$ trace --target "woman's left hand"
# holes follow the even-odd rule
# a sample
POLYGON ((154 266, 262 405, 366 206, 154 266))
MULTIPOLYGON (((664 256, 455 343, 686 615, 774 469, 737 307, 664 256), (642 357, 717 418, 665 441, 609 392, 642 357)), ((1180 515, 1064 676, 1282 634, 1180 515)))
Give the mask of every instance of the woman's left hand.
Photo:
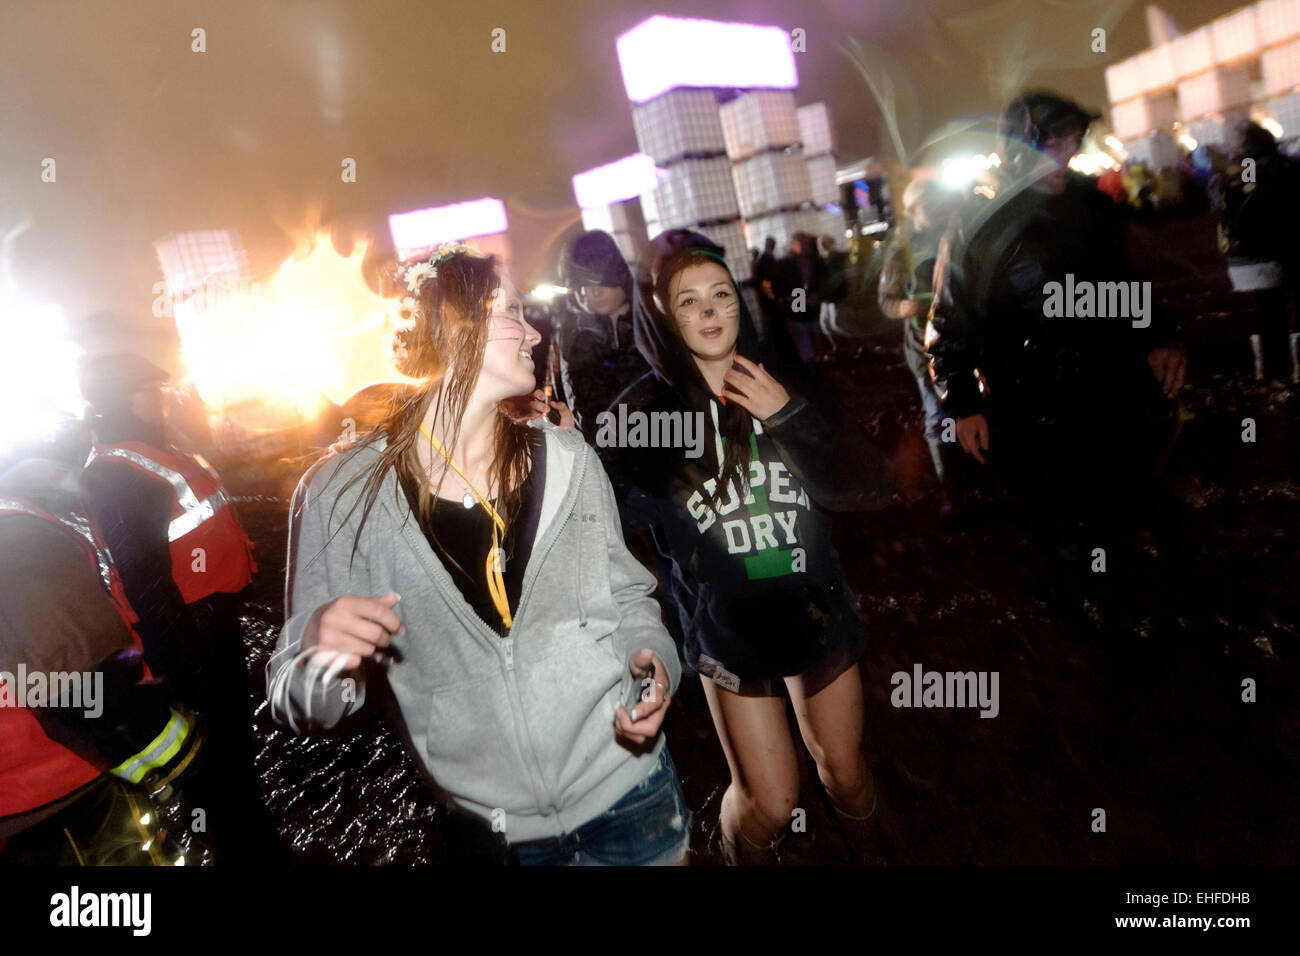
POLYGON ((571 429, 575 427, 573 414, 565 403, 552 401, 550 404, 551 408, 557 411, 560 419, 558 427, 564 429, 571 429))
POLYGON ((629 714, 622 703, 617 706, 615 719, 616 737, 623 742, 639 746, 654 738, 658 734, 671 699, 669 693, 669 678, 667 670, 660 658, 648 649, 643 649, 631 658, 629 669, 642 687, 640 699, 629 714))
POLYGON ((783 386, 767 373, 763 365, 754 363, 737 353, 733 361, 746 371, 740 371, 735 368, 728 369, 724 375, 724 388, 726 397, 738 404, 760 421, 764 421, 782 409, 790 401, 790 396, 783 386))

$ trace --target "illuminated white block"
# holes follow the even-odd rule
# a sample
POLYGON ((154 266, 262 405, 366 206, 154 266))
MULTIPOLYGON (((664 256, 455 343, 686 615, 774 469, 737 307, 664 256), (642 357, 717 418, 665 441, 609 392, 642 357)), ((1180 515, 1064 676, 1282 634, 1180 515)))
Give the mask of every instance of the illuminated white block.
POLYGON ((418 252, 429 249, 442 243, 507 232, 508 224, 504 205, 500 200, 487 198, 473 201, 389 215, 389 228, 399 259, 406 259, 418 252))
POLYGON ((752 277, 752 263, 741 222, 735 220, 730 222, 701 226, 697 230, 722 247, 736 281, 741 283, 752 277))
POLYGON ((1251 6, 1215 20, 1210 24, 1216 58, 1220 64, 1244 58, 1253 58, 1257 56, 1261 48, 1256 9, 1251 6))
POLYGON ((660 218, 656 198, 657 189, 641 196, 640 200, 643 217, 647 225, 648 235, 652 237, 660 230, 660 218))
POLYGON ((828 107, 823 103, 819 102, 797 108, 797 115, 801 141, 805 156, 816 156, 820 154, 833 152, 834 146, 833 137, 828 107))
POLYGON ((789 33, 781 27, 652 16, 617 38, 616 47, 627 96, 634 103, 644 103, 664 92, 678 87, 747 89, 762 88, 793 89, 797 86, 797 74, 789 33))
POLYGON ((251 278, 246 250, 237 230, 200 230, 170 234, 156 241, 154 247, 173 301, 182 301, 194 295, 202 296, 206 289, 223 284, 247 281, 251 278))
POLYGON ((1249 118, 1248 109, 1231 110, 1225 114, 1217 114, 1187 123, 1186 132, 1200 145, 1209 145, 1229 149, 1235 148, 1236 132, 1242 122, 1249 118))
POLYGON ((1300 87, 1300 40, 1295 40, 1266 51, 1261 56, 1262 79, 1266 94, 1270 96, 1279 96, 1287 94, 1300 87))
POLYGON ((1142 92, 1147 93, 1158 92, 1174 85, 1177 78, 1172 50, 1170 44, 1163 44, 1139 54, 1136 58, 1139 86, 1142 92))
POLYGON ((583 208, 581 212, 581 218, 584 230, 589 231, 597 230, 612 233, 616 231, 613 214, 616 207, 612 205, 602 205, 602 206, 583 208))
POLYGON ((730 174, 731 166, 725 157, 705 159, 685 159, 669 166, 654 193, 652 204, 655 220, 665 229, 692 226, 701 222, 734 218, 741 213, 730 174))
POLYGON ((774 238, 778 257, 784 255, 789 251, 790 241, 796 232, 803 232, 818 236, 821 231, 822 223, 816 211, 808 210, 785 211, 753 218, 748 220, 750 244, 759 249, 763 248, 768 237, 774 238))
POLYGON ((1256 6, 1260 44, 1266 47, 1287 41, 1300 36, 1300 0, 1261 0, 1256 6))
POLYGON ((673 90, 654 100, 633 107, 633 123, 639 148, 662 166, 687 154, 722 155, 726 147, 718 106, 714 93, 708 90, 673 90))
POLYGON ((1251 86, 1248 73, 1244 67, 1218 67, 1178 83, 1178 98, 1180 113, 1187 120, 1199 118, 1211 112, 1219 112, 1249 104, 1251 100, 1251 86))
POLYGON ((742 215, 747 219, 770 212, 812 201, 812 195, 808 168, 800 150, 763 153, 732 166, 732 175, 742 215))
POLYGON ((1283 138, 1292 138, 1300 134, 1300 92, 1294 92, 1269 99, 1266 106, 1269 115, 1280 124, 1283 130, 1283 138))
POLYGON ((653 189, 657 184, 656 172, 653 158, 643 153, 638 153, 573 176, 572 181, 575 197, 580 208, 592 208, 633 198, 653 189))
POLYGON ((842 249, 844 244, 844 234, 846 227, 843 213, 827 208, 819 208, 816 212, 816 218, 819 224, 818 234, 831 236, 835 241, 837 246, 842 249))
POLYGON ((719 111, 727 154, 733 161, 743 160, 759 152, 775 147, 783 148, 800 143, 800 130, 793 92, 764 90, 743 94, 720 107, 719 111))
POLYGON ((1112 106, 1113 132, 1122 140, 1144 135, 1148 132, 1168 126, 1173 123, 1177 115, 1177 98, 1174 93, 1168 92, 1144 96, 1112 106))
POLYGON ((1169 132, 1155 132, 1132 140, 1125 141, 1124 147, 1131 162, 1142 163, 1153 169, 1175 166, 1180 162, 1182 151, 1180 146, 1169 132))
POLYGON ((1173 39, 1169 44, 1172 50, 1176 75, 1181 80, 1203 72, 1215 66, 1217 62, 1211 27, 1205 26, 1173 39))
POLYGON ((839 194, 836 178, 836 162, 834 156, 828 153, 806 158, 805 163, 808 169, 812 202, 822 205, 837 202, 839 194))
POLYGON ((1138 69, 1138 58, 1133 57, 1108 66, 1104 72, 1105 79, 1109 101, 1113 103, 1119 103, 1137 96, 1141 91, 1138 69))

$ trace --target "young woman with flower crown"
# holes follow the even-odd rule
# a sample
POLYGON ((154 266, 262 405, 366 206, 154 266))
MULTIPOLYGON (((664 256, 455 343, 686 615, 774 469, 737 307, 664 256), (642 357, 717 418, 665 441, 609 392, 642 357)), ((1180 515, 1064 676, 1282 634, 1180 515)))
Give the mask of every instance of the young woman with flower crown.
POLYGON ((655 581, 624 548, 612 489, 596 455, 577 432, 537 419, 519 420, 504 407, 535 383, 530 349, 538 340, 511 280, 495 262, 457 244, 398 272, 406 292, 393 348, 400 371, 425 381, 395 406, 384 422, 352 446, 321 461, 304 476, 293 499, 285 622, 268 674, 268 695, 276 718, 299 732, 331 726, 366 703, 368 689, 382 681, 396 705, 400 732, 462 824, 443 829, 453 844, 487 849, 499 863, 678 864, 686 861, 691 820, 660 727, 681 675, 676 651, 651 596, 655 581))

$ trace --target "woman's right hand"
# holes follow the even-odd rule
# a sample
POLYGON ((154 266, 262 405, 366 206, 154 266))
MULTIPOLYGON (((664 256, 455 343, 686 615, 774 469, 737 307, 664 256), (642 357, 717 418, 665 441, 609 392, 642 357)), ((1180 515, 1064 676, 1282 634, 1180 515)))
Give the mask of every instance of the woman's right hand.
POLYGON ((342 658, 341 670, 352 670, 360 666, 362 659, 372 657, 378 650, 389 647, 392 636, 399 636, 405 632, 402 621, 392 610, 401 598, 395 591, 379 597, 370 598, 354 595, 344 595, 318 608, 309 620, 302 639, 302 649, 329 651, 342 658))

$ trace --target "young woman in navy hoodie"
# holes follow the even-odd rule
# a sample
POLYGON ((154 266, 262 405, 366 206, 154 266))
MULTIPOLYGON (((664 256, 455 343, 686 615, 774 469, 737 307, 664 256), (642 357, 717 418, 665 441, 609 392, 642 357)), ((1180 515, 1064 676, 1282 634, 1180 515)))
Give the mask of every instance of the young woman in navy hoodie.
POLYGON ((625 510, 655 529, 657 541, 673 562, 672 590, 681 612, 687 665, 704 678, 703 687, 733 779, 721 802, 721 839, 728 862, 775 862, 777 845, 788 830, 798 795, 797 760, 782 691, 789 693, 803 738, 833 805, 851 831, 859 831, 875 807, 874 785, 860 749, 864 730, 863 697, 857 663, 866 645, 830 535, 828 512, 883 507, 891 496, 891 468, 854 425, 829 421, 792 374, 770 368, 722 250, 700 235, 678 231, 661 235, 641 257, 635 306, 638 344, 653 371, 619 398, 632 412, 693 417, 706 431, 702 448, 620 448, 610 467, 625 510))
POLYGON ((424 382, 408 392, 378 429, 310 470, 294 495, 284 628, 268 673, 268 694, 275 717, 298 732, 331 727, 365 703, 367 686, 384 685, 396 710, 395 727, 462 824, 443 828, 458 846, 486 848, 497 861, 530 864, 675 864, 685 862, 691 819, 659 728, 681 670, 651 594, 653 581, 624 547, 612 490, 597 457, 576 432, 513 418, 507 400, 529 393, 535 380, 531 352, 539 337, 524 318, 520 296, 496 262, 456 245, 402 268, 404 322, 393 341, 398 368, 424 382))

